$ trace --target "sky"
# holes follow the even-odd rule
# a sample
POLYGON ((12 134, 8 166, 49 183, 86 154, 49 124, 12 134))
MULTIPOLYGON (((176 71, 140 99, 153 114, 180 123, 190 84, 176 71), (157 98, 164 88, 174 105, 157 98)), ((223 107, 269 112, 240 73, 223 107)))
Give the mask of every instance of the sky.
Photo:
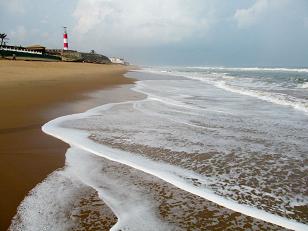
POLYGON ((40 44, 50 48, 63 48, 63 25, 68 27, 70 49, 84 51, 94 50, 99 53, 109 56, 122 57, 134 64, 145 65, 204 66, 251 66, 308 67, 308 0, 161 0, 39 0, 0 0, 0 33, 8 34, 10 45, 25 45, 40 44))

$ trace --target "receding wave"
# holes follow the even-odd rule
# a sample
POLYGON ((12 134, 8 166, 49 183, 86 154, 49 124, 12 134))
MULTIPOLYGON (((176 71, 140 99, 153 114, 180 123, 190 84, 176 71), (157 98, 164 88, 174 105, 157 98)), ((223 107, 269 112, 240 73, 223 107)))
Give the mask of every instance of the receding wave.
POLYGON ((27 231, 46 230, 47 227, 50 230, 72 230, 76 228, 76 223, 77 217, 72 216, 79 213, 78 203, 89 192, 89 188, 84 185, 84 184, 74 177, 70 176, 67 172, 59 170, 50 175, 33 189, 30 192, 18 207, 17 213, 13 219, 9 230, 27 231))
MULTIPOLYGON (((99 141, 104 139, 98 137, 104 133, 93 133, 89 131, 95 128, 88 119, 95 121, 96 131, 108 131, 98 126, 98 121, 107 122, 111 127, 116 126, 113 131, 117 131, 118 127, 117 124, 123 128, 125 123, 120 125, 116 118, 110 118, 110 114, 119 114, 123 118, 133 119, 135 115, 128 116, 127 114, 122 114, 123 111, 118 110, 131 104, 139 103, 140 101, 132 102, 109 105, 92 110, 86 113, 59 118, 44 125, 43 130, 47 133, 56 137, 68 143, 72 146, 117 162, 130 166, 160 178, 186 191, 197 195, 230 209, 262 220, 289 228, 299 230, 307 228, 306 225, 260 210, 252 206, 241 204, 233 200, 217 195, 207 188, 208 180, 202 176, 190 170, 186 170, 182 168, 156 161, 140 156, 140 154, 132 153, 115 148, 108 147, 99 141), (109 117, 112 121, 105 121, 109 117), (116 109, 114 111, 108 111, 116 109)), ((119 132, 123 137, 118 141, 127 139, 124 130, 119 132)), ((136 128, 140 126, 133 120, 131 122, 136 128)), ((145 118, 136 117, 147 124, 145 118)), ((133 111, 133 108, 124 111, 133 111)), ((119 137, 115 133, 114 137, 119 137)), ((143 134, 143 138, 147 138, 143 134)))
POLYGON ((30 231, 53 230, 126 230, 134 231, 143 230, 158 230, 177 230, 172 225, 160 221, 155 213, 154 202, 148 198, 146 194, 142 194, 137 186, 130 184, 129 179, 125 179, 126 173, 120 174, 120 170, 114 173, 114 168, 126 169, 108 161, 81 149, 74 147, 70 147, 66 154, 66 165, 64 169, 58 170, 51 174, 31 191, 19 206, 17 213, 13 219, 9 230, 20 231, 30 231))

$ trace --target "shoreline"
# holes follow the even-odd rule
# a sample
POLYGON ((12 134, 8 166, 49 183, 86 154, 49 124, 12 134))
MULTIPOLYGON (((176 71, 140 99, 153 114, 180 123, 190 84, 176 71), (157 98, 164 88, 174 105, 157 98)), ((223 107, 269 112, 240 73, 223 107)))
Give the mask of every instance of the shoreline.
POLYGON ((120 94, 113 94, 112 90, 103 97, 99 91, 113 88, 126 84, 131 84, 135 81, 123 76, 129 69, 128 67, 113 65, 104 65, 77 63, 55 63, 0 60, 0 71, 3 75, 0 79, 0 108, 1 112, 0 119, 0 169, 3 186, 0 191, 0 218, 1 230, 8 228, 19 204, 31 189, 45 178, 49 174, 55 170, 64 166, 65 152, 69 146, 41 132, 41 126, 47 122, 60 116, 81 112, 108 102, 125 100, 129 97, 136 98, 136 93, 128 97, 129 91, 125 90, 120 94))
MULTIPOLYGON (((133 172, 137 172, 139 179, 144 174, 146 178, 157 178, 154 182, 172 188, 176 188, 176 191, 183 192, 189 195, 189 197, 200 198, 195 201, 201 200, 203 204, 209 204, 209 207, 216 206, 227 213, 237 213, 244 217, 250 217, 244 219, 253 219, 248 223, 259 222, 265 226, 269 226, 274 228, 281 227, 281 229, 286 228, 301 230, 305 225, 295 220, 283 217, 281 217, 251 206, 244 205, 214 194, 213 192, 196 187, 189 187, 179 179, 178 180, 164 172, 162 163, 158 164, 149 160, 130 156, 129 152, 122 151, 115 146, 109 147, 99 142, 94 138, 88 138, 96 135, 91 134, 86 128, 75 128, 68 126, 61 127, 60 123, 67 121, 81 120, 87 117, 89 118, 94 117, 103 111, 107 111, 114 106, 120 105, 129 103, 125 101, 126 102, 114 103, 97 107, 85 112, 61 117, 49 122, 43 126, 42 130, 47 133, 70 145, 72 151, 74 155, 80 151, 96 156, 97 160, 101 157, 117 166, 117 170, 126 168, 133 172), (131 159, 135 160, 132 163, 131 159)), ((119 213, 117 206, 111 203, 110 208, 121 221, 121 213, 119 213)), ((104 187, 96 187, 90 184, 100 195, 104 195, 104 187)), ((107 197, 101 196, 101 200, 109 202, 107 197)), ((138 92, 138 82, 133 90, 138 92)), ((171 169, 176 172, 171 166, 167 166, 166 169, 171 169)), ((159 202, 166 204, 166 198, 162 198, 164 202, 159 202)), ((197 179, 198 175, 193 175, 193 179, 197 179)), ((134 146, 134 148, 141 149, 143 147, 134 146)), ((167 212, 160 210, 161 215, 167 212)), ((147 185, 144 181, 142 184, 147 188, 147 185)), ((191 178, 186 175, 185 179, 191 178)), ((206 215, 211 217, 211 213, 206 215)), ((155 193, 155 189, 151 189, 155 193)), ((207 218, 203 217, 203 221, 207 218)), ((112 199, 113 202, 117 200, 112 199)), ((134 101, 129 102, 133 103, 134 101)))
MULTIPOLYGON (((192 201, 187 201, 187 205, 191 205, 196 203, 204 206, 201 211, 210 211, 214 208, 219 210, 218 214, 223 213, 228 214, 229 218, 218 216, 220 221, 219 225, 221 228, 225 228, 230 220, 235 221, 239 213, 244 222, 246 220, 248 225, 256 224, 262 227, 270 227, 277 228, 276 225, 289 228, 303 228, 301 223, 298 223, 294 220, 285 220, 281 217, 250 207, 242 206, 237 203, 233 203, 222 197, 221 198, 214 195, 210 192, 201 190, 201 188, 193 187, 188 187, 180 180, 175 182, 172 176, 166 176, 169 174, 158 174, 162 171, 161 166, 158 166, 158 171, 155 170, 155 163, 147 164, 153 168, 148 169, 137 161, 136 163, 126 162, 125 156, 121 156, 122 153, 104 146, 101 152, 99 147, 96 151, 96 148, 92 149, 92 142, 89 146, 83 147, 83 144, 87 144, 87 140, 81 140, 77 139, 77 142, 73 140, 68 142, 65 138, 66 134, 65 130, 60 129, 60 132, 46 132, 44 128, 54 121, 62 120, 67 117, 72 118, 93 113, 97 110, 103 109, 110 106, 118 104, 125 104, 130 101, 131 102, 142 100, 143 91, 138 91, 138 84, 135 84, 135 80, 129 77, 122 76, 130 70, 122 70, 117 69, 104 74, 109 77, 113 75, 112 79, 117 81, 111 83, 101 82, 97 84, 100 77, 97 78, 88 72, 85 72, 78 77, 78 75, 74 75, 74 79, 69 79, 61 74, 61 80, 56 85, 54 77, 43 77, 45 82, 38 85, 37 79, 29 82, 25 81, 18 81, 14 83, 7 81, 5 85, 8 89, 19 86, 19 90, 26 88, 29 83, 32 87, 31 90, 43 87, 45 91, 49 91, 54 98, 62 98, 58 95, 62 93, 65 98, 63 102, 48 102, 46 106, 46 98, 41 99, 43 104, 44 105, 34 103, 34 105, 27 105, 26 110, 23 107, 23 112, 30 112, 29 122, 33 122, 33 114, 38 113, 37 118, 44 118, 47 120, 43 124, 27 123, 23 124, 24 126, 15 127, 11 126, 4 126, 0 128, 0 141, 6 135, 9 139, 12 134, 29 145, 29 147, 32 145, 31 153, 26 151, 30 149, 22 150, 17 144, 14 150, 19 150, 20 152, 12 153, 20 164, 19 169, 14 169, 20 171, 24 168, 23 164, 26 163, 27 170, 25 172, 37 176, 34 172, 39 170, 37 167, 45 166, 44 170, 52 165, 54 160, 60 161, 59 167, 58 167, 45 175, 42 174, 37 177, 44 177, 40 181, 44 180, 41 184, 36 184, 29 189, 35 189, 27 192, 26 203, 21 203, 21 211, 31 205, 31 197, 36 197, 34 191, 37 190, 41 198, 48 198, 52 201, 52 195, 57 193, 57 186, 50 187, 55 190, 45 196, 39 192, 40 188, 44 188, 45 181, 53 177, 57 172, 66 175, 70 177, 69 173, 65 171, 64 160, 62 160, 62 166, 60 158, 65 159, 65 155, 72 156, 78 156, 78 152, 89 152, 88 154, 100 157, 104 157, 103 160, 93 157, 93 160, 101 161, 106 164, 106 166, 110 165, 111 170, 116 168, 123 172, 122 178, 129 177, 124 182, 126 183, 135 178, 136 182, 130 182, 134 184, 142 185, 145 194, 151 192, 158 204, 160 204, 158 212, 162 218, 166 218, 166 221, 174 224, 179 221, 178 218, 182 219, 182 217, 178 217, 173 220, 167 218, 178 214, 168 213, 169 209, 165 210, 163 206, 170 207, 174 206, 174 201, 183 201, 175 196, 172 200, 167 195, 181 195, 190 198, 192 201), (40 143, 43 139, 44 135, 42 134, 36 136, 41 138, 34 140, 32 132, 39 128, 40 134, 43 131, 51 135, 51 139, 55 143, 51 144, 40 143), (75 91, 64 92, 62 88, 66 89, 72 89, 64 87, 65 85, 76 85, 75 91), (154 181, 158 188, 163 188, 163 194, 150 186, 154 181), (114 158, 106 154, 113 153, 114 150, 116 154, 114 158), (70 93, 71 100, 68 100, 67 93, 70 93), (53 136, 59 138, 59 142, 54 140, 53 136), (131 176, 127 175, 128 172, 135 173, 131 176), (131 90, 132 86, 136 86, 134 90, 131 90), (85 79, 80 76, 87 75, 85 79), (94 79, 93 85, 89 83, 94 79), (32 163, 34 158, 37 163, 32 163), (76 147, 81 149, 76 151, 76 147), (144 180, 140 180, 142 175, 144 180), (123 85, 123 80, 126 85, 123 85), (84 85, 89 84, 88 87, 84 85), (34 112, 31 110, 36 109, 34 112), (64 144, 65 141, 68 145, 64 144), (121 80, 117 78, 123 78, 121 80), (168 202, 168 198, 171 200, 168 202)), ((82 195, 77 198, 72 197, 66 198, 74 201, 81 200, 80 209, 81 213, 77 214, 73 212, 73 217, 80 219, 82 227, 88 227, 93 223, 86 219, 92 216, 89 212, 84 213, 83 209, 85 204, 100 201, 99 204, 104 212, 97 218, 102 223, 95 222, 96 225, 106 225, 105 228, 108 229, 115 225, 116 220, 121 220, 121 213, 118 213, 117 209, 114 210, 114 204, 100 196, 105 193, 104 187, 94 187, 92 185, 82 181, 82 183, 89 186, 83 187, 83 191, 87 193, 82 195), (107 212, 108 216, 103 215, 107 212), (107 221, 111 223, 106 223, 107 221)), ((215 215, 208 212, 197 218, 200 219, 200 227, 205 224, 207 219, 215 219, 215 215)), ((18 221, 21 217, 18 213, 15 219, 15 225, 18 225, 18 221)), ((70 164, 71 158, 66 158, 66 164, 71 167, 70 164)), ((15 124, 21 123, 21 121, 16 120, 15 124)), ((188 214, 192 215, 194 211, 189 211, 188 214)), ((24 118, 25 114, 20 114, 20 117, 24 118)), ((111 175, 105 179, 109 179, 113 177, 113 175, 111 175)), ((21 181, 17 181, 17 185, 20 186, 21 181)), ((82 71, 84 71, 87 66, 83 66, 82 71)), ((79 166, 83 166, 79 164, 76 170, 80 170, 79 166)), ((198 177, 194 175, 192 179, 197 179, 198 177)), ((32 205, 42 204, 34 202, 32 205)), ((0 88, 3 87, 0 79, 0 88)), ((6 156, 4 152, 0 157, 6 156)), ((0 107, 5 105, 3 101, 0 107)), ((35 94, 38 92, 31 92, 31 94, 35 94)), ((5 207, 0 204, 1 209, 5 207)), ((18 177, 25 177, 23 174, 18 177)), ((24 214, 23 217, 30 217, 24 214)), ((105 66, 105 68, 109 68, 111 66, 105 66)), ((189 176, 184 178, 189 180, 189 176)), ((86 211, 90 211, 88 206, 86 211)), ((92 211, 97 211, 94 207, 92 211)), ((90 67, 96 69, 93 65, 90 67)), ((190 223, 182 224, 184 226, 190 223)), ((74 66, 74 68, 78 68, 78 66, 74 66)), ((1 193, 5 190, 1 189, 1 193)), ((16 142, 19 144, 23 142, 16 142)), ((92 136, 88 134, 87 136, 92 136)), ((40 214, 40 212, 35 213, 40 214)), ((41 218, 37 220, 42 220, 41 218)))
MULTIPOLYGON (((49 122, 42 127, 42 129, 45 133, 58 139, 69 145, 71 149, 77 149, 108 160, 138 171, 151 176, 171 185, 179 190, 200 198, 208 202, 212 203, 225 209, 269 224, 275 227, 279 227, 292 230, 302 230, 306 228, 306 224, 291 219, 267 212, 263 210, 231 200, 215 194, 212 191, 194 186, 189 186, 181 179, 173 176, 165 169, 170 169, 177 173, 178 169, 175 167, 166 163, 159 163, 159 164, 152 160, 140 157, 133 157, 131 153, 115 148, 107 146, 89 138, 92 136, 90 132, 85 130, 75 130, 69 127, 61 127, 61 123, 71 120, 82 120, 83 118, 97 115, 99 111, 104 111, 116 105, 120 105, 127 102, 121 102, 119 103, 112 103, 96 107, 84 112, 72 115, 63 116, 49 122)), ((199 175, 189 172, 185 179, 198 179, 199 175)), ((101 198, 104 202, 107 199, 101 198)))

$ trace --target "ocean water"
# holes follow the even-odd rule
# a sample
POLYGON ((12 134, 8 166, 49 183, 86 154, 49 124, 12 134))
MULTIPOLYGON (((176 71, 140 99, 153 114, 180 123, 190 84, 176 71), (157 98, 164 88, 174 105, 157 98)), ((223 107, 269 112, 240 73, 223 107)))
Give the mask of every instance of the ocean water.
POLYGON ((66 166, 50 175, 24 199, 11 226, 11 230, 42 230, 48 226, 52 230, 83 230, 75 218, 81 211, 78 201, 95 192, 101 205, 87 208, 95 211, 99 218, 88 219, 88 224, 96 223, 111 216, 101 204, 105 203, 116 217, 116 224, 110 224, 111 230, 279 230, 287 229, 308 230, 308 69, 272 68, 175 67, 144 67, 143 69, 130 72, 127 76, 138 79, 133 90, 146 96, 139 100, 104 105, 81 114, 70 115, 56 119, 43 126, 43 131, 68 143, 71 147, 66 154, 66 166))

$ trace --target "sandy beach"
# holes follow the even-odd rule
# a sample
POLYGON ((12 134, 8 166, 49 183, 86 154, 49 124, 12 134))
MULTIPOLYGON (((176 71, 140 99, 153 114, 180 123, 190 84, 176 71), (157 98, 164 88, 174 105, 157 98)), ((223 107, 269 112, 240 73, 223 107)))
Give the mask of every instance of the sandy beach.
POLYGON ((115 65, 104 65, 80 63, 60 63, 38 62, 12 61, 0 60, 0 145, 0 175, 1 179, 0 198, 0 230, 5 230, 9 225, 18 205, 29 191, 49 174, 56 169, 64 166, 64 154, 68 146, 62 142, 44 134, 41 130, 42 125, 52 119, 64 115, 80 112, 112 100, 120 100, 121 97, 127 99, 125 91, 120 91, 125 95, 117 94, 101 98, 89 95, 89 93, 123 84, 129 84, 134 81, 122 76, 127 71, 127 67, 115 65))
POLYGON ((306 46, 308 35, 308 1, 270 1, 262 0, 240 1, 112 1, 106 0, 46 1, 42 5, 35 1, 0 1, 0 15, 5 19, 0 31, 0 231, 58 231, 75 230, 152 231, 264 231, 308 231, 308 46, 306 46))
MULTIPOLYGON (((186 89, 182 85, 178 88, 172 84, 187 84, 187 80, 180 78, 173 82, 170 77, 154 76, 138 72, 129 72, 130 79, 123 76, 129 69, 123 66, 76 63, 56 63, 9 61, 0 61, 0 68, 0 117, 0 173, 2 185, 0 191, 0 229, 6 231, 16 213, 9 230, 41 230, 47 227, 53 230, 108 230, 112 228, 122 230, 126 227, 134 227, 134 230, 141 230, 145 227, 155 231, 158 224, 162 230, 287 230, 282 227, 295 227, 293 223, 281 218, 284 224, 267 219, 263 215, 259 218, 243 209, 236 210, 238 205, 231 202, 221 203, 219 195, 213 199, 201 186, 210 178, 203 179, 201 173, 211 174, 217 165, 219 171, 213 173, 218 177, 228 173, 228 162, 237 156, 221 156, 206 151, 192 154, 187 148, 205 144, 213 145, 216 141, 188 142, 190 137, 196 137, 192 132, 202 131, 202 137, 211 134, 206 125, 197 129, 172 120, 178 116, 189 115, 190 121, 192 109, 181 108, 183 115, 179 111, 174 104, 161 104, 159 99, 146 98, 146 94, 172 94, 176 89, 186 89), (180 134, 173 130, 177 139, 184 134, 189 135, 184 141, 178 141, 174 145, 169 143, 177 140, 169 136, 174 133, 166 132, 165 128, 180 129, 180 134), (81 112, 85 113, 76 115, 67 116, 68 120, 57 126, 54 118, 81 112), (108 103, 93 114, 87 114, 87 110, 108 103), (185 186, 178 184, 174 173, 185 180, 185 186), (167 139, 159 141, 158 137, 168 134, 167 139), (199 190, 203 193, 190 192, 191 188, 199 190), (134 155, 132 159, 136 161, 137 165, 132 164, 130 155, 134 155), (157 110, 162 110, 162 114, 157 114, 157 110), (107 104, 114 102, 122 102, 118 104, 107 104), (191 174, 191 170, 199 174, 191 174), (51 136, 58 137, 61 141, 51 136)), ((240 172, 246 169, 247 158, 244 162, 232 167, 240 172)), ((202 85, 202 92, 209 94, 214 88, 210 86, 202 85)), ((235 191, 232 195, 244 200, 250 200, 249 196, 241 198, 241 191, 235 191)), ((246 183, 245 175, 234 178, 242 180, 245 186, 252 182, 248 179, 246 183)), ((205 113, 211 123, 215 122, 216 116, 211 118, 211 110, 205 113)), ((306 219, 299 207, 297 215, 299 219, 306 219)), ((175 97, 184 96, 175 92, 175 97)), ((206 117, 199 120, 204 123, 206 117)), ((259 157, 258 161, 266 162, 259 157)), ((222 188, 228 185, 227 180, 222 188)))

